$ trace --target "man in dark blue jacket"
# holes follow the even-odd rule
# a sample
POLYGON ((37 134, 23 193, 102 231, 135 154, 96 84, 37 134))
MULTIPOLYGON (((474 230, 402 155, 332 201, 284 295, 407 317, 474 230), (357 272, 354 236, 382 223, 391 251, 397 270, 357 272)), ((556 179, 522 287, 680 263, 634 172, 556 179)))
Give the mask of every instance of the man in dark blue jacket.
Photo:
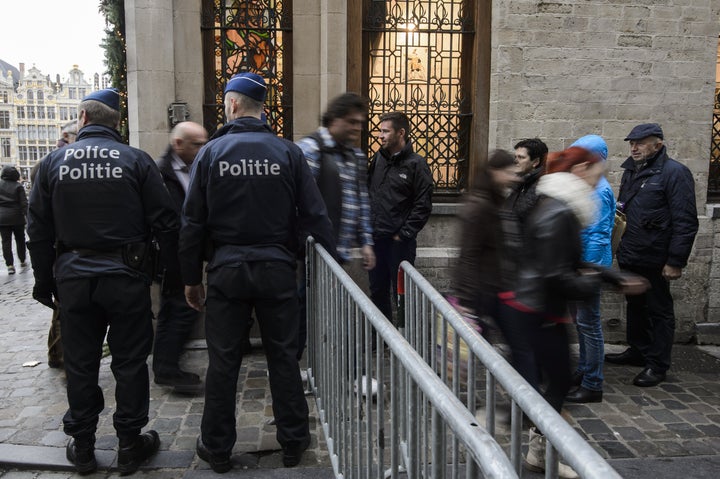
POLYGON ((629 141, 631 156, 621 165, 625 170, 621 180, 618 203, 626 215, 627 226, 617 251, 617 258, 620 268, 645 276, 651 287, 645 294, 627 297, 627 340, 630 348, 619 354, 606 354, 606 362, 644 366, 643 370, 634 379, 634 384, 641 387, 655 386, 664 380, 670 365, 675 326, 673 301, 668 281, 680 278, 691 252, 698 225, 693 176, 687 167, 669 157, 663 143, 664 133, 658 124, 651 123, 637 125, 624 140, 629 141))
MULTIPOLYGON (((155 383, 173 387, 175 391, 185 393, 201 391, 201 381, 197 374, 181 370, 179 363, 183 348, 199 316, 198 312, 189 306, 185 300, 184 287, 180 273, 179 260, 175 257, 173 263, 164 265, 161 286, 161 299, 156 326, 152 365, 155 383)), ((197 123, 186 121, 175 125, 170 134, 170 142, 164 154, 157 162, 162 177, 175 205, 179 216, 185 199, 190 177, 189 170, 199 150, 207 141, 207 132, 203 126, 197 123)))
POLYGON ((392 321, 392 298, 397 297, 397 275, 399 264, 406 260, 413 264, 416 256, 416 236, 429 219, 432 209, 432 198, 433 180, 426 160, 415 152, 410 138, 410 126, 408 117, 403 112, 390 112, 380 117, 380 134, 381 148, 372 160, 368 173, 368 185, 376 262, 375 268, 369 271, 369 283, 372 301, 392 321))
POLYGON ((105 406, 98 380, 103 342, 106 335, 112 357, 111 368, 116 381, 116 410, 112 419, 119 439, 118 467, 123 475, 133 472, 159 449, 159 437, 155 431, 139 434, 148 421, 149 397, 149 376, 146 362, 152 346, 150 275, 147 270, 149 246, 153 235, 167 254, 177 254, 178 216, 155 163, 145 152, 123 144, 116 128, 119 121, 119 95, 116 89, 109 89, 91 93, 78 105, 78 141, 49 155, 40 164, 30 197, 28 220, 29 247, 35 276, 33 297, 43 304, 54 308, 53 295, 59 303, 69 408, 63 419, 65 433, 72 436, 65 453, 79 473, 89 473, 97 468, 94 452, 95 434, 99 415, 105 406))
POLYGON ((300 149, 292 143, 275 135, 261 118, 266 91, 265 79, 253 73, 242 73, 231 78, 225 89, 225 111, 228 121, 199 153, 194 164, 182 218, 180 257, 187 302, 200 311, 206 298, 201 281, 205 244, 209 243, 213 250, 207 269, 206 334, 209 358, 206 380, 205 404, 196 453, 219 474, 231 469, 230 457, 236 438, 235 410, 238 375, 242 359, 242 344, 247 335, 252 312, 256 314, 267 359, 278 441, 283 449, 283 463, 287 468, 297 465, 310 442, 308 412, 297 359, 299 318, 295 274, 299 230, 307 231, 330 252, 336 254, 331 224, 317 186, 300 149))

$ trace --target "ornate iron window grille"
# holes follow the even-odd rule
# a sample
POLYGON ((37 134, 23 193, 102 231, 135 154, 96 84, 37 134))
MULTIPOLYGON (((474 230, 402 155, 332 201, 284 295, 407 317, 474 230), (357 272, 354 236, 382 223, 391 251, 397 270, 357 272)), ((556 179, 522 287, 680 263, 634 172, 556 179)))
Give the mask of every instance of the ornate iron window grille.
POLYGON ((436 195, 456 195, 466 189, 469 164, 472 112, 470 86, 474 30, 473 20, 475 5, 474 0, 365 0, 366 15, 363 22, 363 49, 365 62, 363 66, 364 92, 370 100, 368 150, 371 155, 381 147, 376 137, 380 114, 394 110, 403 111, 410 117, 414 149, 427 160, 434 178, 436 195))
POLYGON ((713 115, 712 133, 710 155, 710 161, 708 183, 708 201, 720 201, 720 88, 716 88, 713 115))
POLYGON ((223 90, 227 81, 232 75, 242 72, 253 72, 263 76, 268 84, 268 91, 265 107, 268 123, 279 136, 292 139, 292 0, 203 0, 201 27, 203 38, 203 55, 205 78, 204 125, 212 135, 224 122, 223 90))

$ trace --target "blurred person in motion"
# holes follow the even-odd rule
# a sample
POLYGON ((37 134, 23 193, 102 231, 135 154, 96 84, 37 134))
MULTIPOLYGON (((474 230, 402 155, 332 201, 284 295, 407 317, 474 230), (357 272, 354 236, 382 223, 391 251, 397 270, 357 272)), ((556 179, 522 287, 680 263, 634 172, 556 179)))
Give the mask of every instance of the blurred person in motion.
MULTIPOLYGON (((516 143, 514 147, 515 160, 520 181, 513 186, 503 206, 499 211, 504 241, 503 271, 509 285, 514 283, 521 260, 526 248, 523 230, 527 217, 537 201, 536 189, 540 178, 544 172, 548 151, 547 145, 538 138, 527 138, 516 143)), ((540 376, 530 337, 523 317, 515 310, 501 302, 496 322, 510 348, 512 365, 533 388, 539 389, 540 376)), ((504 291, 500 293, 502 297, 507 296, 508 292, 504 291)))
MULTIPOLYGON (((600 290, 589 299, 578 303, 575 321, 578 335, 579 357, 577 369, 573 374, 571 384, 576 388, 566 397, 566 401, 579 403, 602 402, 604 341, 600 311, 600 290)), ((611 186, 603 173, 594 189, 594 198, 597 209, 595 220, 581 232, 583 251, 582 261, 606 267, 611 267, 613 258, 611 242, 615 213, 615 198, 611 186)), ((600 157, 602 164, 606 165, 608 153, 607 145, 603 138, 597 135, 586 135, 574 142, 571 146, 584 148, 600 157)))
MULTIPOLYGON (((175 260, 170 264, 163 265, 160 308, 158 313, 154 344, 152 365, 155 384, 173 387, 175 391, 188 393, 201 391, 201 380, 197 374, 181 370, 179 363, 183 348, 200 314, 186 303, 178 258, 171 258, 175 260)), ((200 124, 188 121, 178 123, 170 132, 170 143, 162 157, 157 162, 158 167, 179 215, 182 209, 190 179, 190 168, 199 150, 207 141, 207 132, 200 124)))
POLYGON ((20 174, 14 166, 7 165, 3 167, 0 173, 0 235, 2 242, 2 250, 8 274, 16 274, 12 244, 13 236, 15 240, 17 256, 20 261, 20 268, 27 267, 26 260, 25 227, 28 202, 25 189, 20 182, 20 174))
MULTIPOLYGON (((358 147, 363 129, 367 123, 368 100, 353 92, 346 92, 332 98, 322 115, 320 128, 296 142, 304 155, 324 201, 332 226, 340 261, 345 264, 352 260, 352 248, 359 247, 364 269, 369 271, 375 268, 376 263, 371 222, 371 213, 367 185, 367 156, 358 147)), ((305 266, 304 261, 299 261, 298 276, 298 292, 300 304, 300 322, 298 360, 302 359, 307 337, 305 266)), ((304 258, 304 243, 307 236, 305 231, 300 233, 302 242, 299 257, 304 258)))
POLYGON ((298 360, 298 300, 295 269, 299 230, 304 229, 332 254, 336 254, 331 224, 320 194, 300 148, 290 142, 275 135, 261 116, 267 91, 265 80, 255 73, 241 73, 229 79, 224 90, 226 123, 199 153, 195 161, 182 216, 180 258, 187 302, 198 311, 206 307, 205 329, 209 361, 206 378, 205 401, 196 452, 218 474, 232 469, 231 454, 237 438, 236 419, 238 376, 243 357, 243 343, 254 310, 259 325, 268 367, 273 412, 277 428, 277 439, 283 450, 283 466, 297 466, 310 443, 308 407, 303 390, 298 360), (211 242, 213 251, 207 267, 207 299, 202 281, 206 242, 211 242))
POLYGON ((691 171, 684 165, 669 157, 660 125, 652 122, 635 126, 625 139, 630 145, 630 155, 621 166, 624 170, 619 189, 618 205, 626 216, 627 226, 618 247, 617 260, 620 268, 639 274, 650 282, 651 287, 646 294, 627 297, 627 342, 629 346, 624 352, 606 354, 605 359, 610 363, 640 366, 644 368, 633 380, 633 384, 640 387, 652 387, 665 380, 667 371, 670 367, 675 328, 674 304, 670 289, 670 281, 679 279, 690 255, 698 227, 694 179, 691 171))
POLYGON ((177 256, 178 217, 156 165, 147 153, 123 143, 117 129, 120 119, 119 93, 115 88, 91 92, 78 106, 78 136, 76 142, 51 153, 40 164, 29 202, 28 219, 29 248, 34 272, 33 298, 50 308, 59 307, 67 385, 68 410, 63 418, 64 432, 72 437, 66 446, 66 457, 82 475, 98 468, 94 452, 97 424, 105 405, 102 389, 98 383, 104 340, 106 336, 112 358, 110 367, 116 382, 113 423, 119 442, 116 464, 122 475, 131 474, 158 451, 160 443, 158 432, 151 430, 141 435, 142 428, 149 422, 149 378, 147 360, 152 347, 151 274, 148 269, 151 238, 155 237, 164 252, 177 256))
MULTIPOLYGON (((604 173, 604 166, 599 156, 579 147, 571 147, 548 156, 547 173, 540 178, 536 189, 538 200, 528 214, 523 227, 524 253, 518 264, 517 280, 513 293, 504 297, 506 304, 517 311, 524 322, 537 362, 548 383, 543 395, 552 407, 560 412, 571 383, 570 358, 567 325, 570 321, 569 302, 587 300, 597 293, 603 280, 622 288, 627 294, 640 292, 644 286, 643 281, 627 278, 610 270, 582 263, 582 249, 581 230, 593 222, 596 212, 592 191, 604 173)), ((530 444, 524 464, 531 470, 540 471, 545 470, 545 439, 534 426, 530 431, 530 444)), ((570 467, 560 463, 559 476, 565 478, 579 477, 570 467)))
POLYGON ((490 154, 486 163, 479 168, 472 190, 466 197, 460 215, 461 224, 460 247, 458 263, 453 272, 453 290, 460 312, 472 314, 481 319, 486 316, 497 320, 499 314, 499 305, 498 294, 509 289, 510 285, 503 267, 504 241, 500 213, 510 188, 522 179, 517 175, 518 168, 514 156, 505 150, 494 150, 490 154))

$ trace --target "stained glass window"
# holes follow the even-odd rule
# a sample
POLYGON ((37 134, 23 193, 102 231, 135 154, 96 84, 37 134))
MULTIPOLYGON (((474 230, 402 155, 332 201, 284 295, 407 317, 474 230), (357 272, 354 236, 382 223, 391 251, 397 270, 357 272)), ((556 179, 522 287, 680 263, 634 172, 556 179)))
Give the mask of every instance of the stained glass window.
POLYGON ((206 85, 204 115, 207 130, 213 132, 224 123, 223 90, 227 81, 232 75, 242 72, 253 72, 263 76, 268 84, 268 93, 265 106, 268 121, 276 134, 292 139, 291 43, 292 27, 292 0, 204 0, 202 20, 206 85))

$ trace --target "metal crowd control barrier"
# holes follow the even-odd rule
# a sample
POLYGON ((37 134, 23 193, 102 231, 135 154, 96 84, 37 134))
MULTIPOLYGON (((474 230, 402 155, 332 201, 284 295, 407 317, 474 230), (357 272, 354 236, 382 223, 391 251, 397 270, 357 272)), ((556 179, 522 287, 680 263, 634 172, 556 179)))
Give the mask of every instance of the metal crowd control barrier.
MULTIPOLYGON (((485 387, 485 422, 488 432, 495 437, 495 418, 497 383, 504 389, 511 403, 510 444, 510 461, 518 474, 521 468, 522 416, 523 411, 546 437, 546 478, 557 478, 557 451, 581 478, 598 479, 612 479, 621 477, 543 398, 483 337, 479 335, 428 281, 409 262, 403 262, 398 273, 399 314, 403 314, 404 324, 404 335, 410 344, 453 391, 456 397, 466 397, 466 406, 471 412, 476 410, 476 397, 474 392, 482 388, 477 371, 479 365, 486 369, 485 387)), ((454 451, 458 444, 453 441, 451 447, 454 451)))
POLYGON ((459 477, 514 478, 518 477, 504 451, 441 379, 375 306, 347 274, 320 245, 315 245, 309 239, 306 259, 308 336, 309 386, 314 393, 334 472, 337 478, 432 478, 459 477), (378 378, 377 391, 373 400, 371 376, 378 378), (446 445, 449 441, 456 445, 449 458, 446 445))

